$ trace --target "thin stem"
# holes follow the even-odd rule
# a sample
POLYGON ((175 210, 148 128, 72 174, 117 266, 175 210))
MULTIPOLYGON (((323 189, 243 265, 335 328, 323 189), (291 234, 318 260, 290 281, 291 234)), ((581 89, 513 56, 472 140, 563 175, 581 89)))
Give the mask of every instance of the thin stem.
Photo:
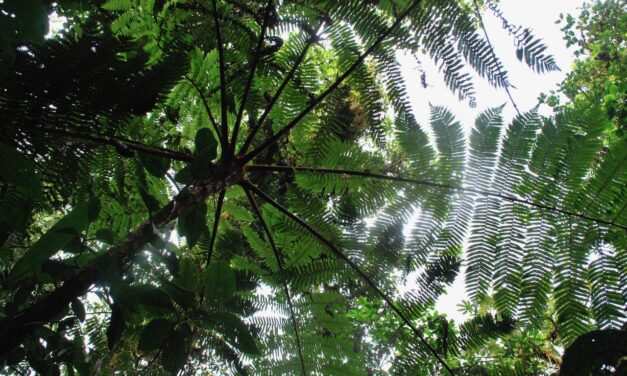
MULTIPOLYGON (((490 50, 491 55, 494 61, 498 63, 498 60, 486 29, 481 14, 477 1, 473 0, 474 5, 476 12, 478 18, 486 41, 490 50)), ((514 100, 512 95, 509 89, 510 84, 506 81, 504 88, 515 110, 520 117, 521 113, 517 105, 514 100)), ((500 76, 504 77, 499 64, 497 64, 497 70, 500 76)))
MULTIPOLYGON (((259 220, 270 243, 280 271, 282 274, 284 271, 283 263, 278 251, 277 247, 269 227, 263 218, 261 211, 256 201, 253 196, 247 188, 243 188, 246 194, 255 214, 259 220)), ((287 284, 284 278, 283 283, 284 291, 286 295, 292 323, 299 355, 300 362, 302 373, 305 376, 307 373, 305 368, 304 359, 298 326, 295 316, 293 305, 287 284)))
POLYGON ((225 78, 226 72, 221 30, 218 16, 216 0, 212 0, 213 16, 216 29, 216 34, 218 49, 220 74, 221 112, 221 127, 224 138, 227 142, 223 146, 224 150, 228 150, 228 133, 227 110, 226 80, 225 78))
POLYGON ((317 39, 317 34, 322 25, 322 22, 320 22, 314 32, 314 33, 309 39, 294 63, 286 75, 272 98, 256 124, 251 130, 240 150, 240 154, 244 154, 246 153, 258 131, 262 128, 262 126, 273 107, 281 96, 283 91, 292 79, 301 63, 304 59, 310 47, 317 39))
POLYGON ((336 256, 345 262, 361 277, 363 281, 378 294, 414 333, 419 340, 432 354, 443 367, 452 375, 455 374, 450 367, 431 345, 426 341, 420 332, 407 316, 399 309, 389 296, 380 289, 362 270, 335 245, 323 235, 316 230, 307 223, 294 214, 270 197, 257 187, 244 180, 241 184, 252 191, 278 210, 285 215, 306 229, 315 237, 333 251, 336 256))
POLYGON ((170 182, 175 188, 178 194, 182 193, 181 192, 181 190, 178 184, 175 180, 173 176, 168 172, 166 172, 165 176, 167 177, 170 182))
POLYGON ((359 56, 359 58, 329 87, 314 100, 298 115, 289 123, 280 130, 273 136, 251 152, 243 157, 242 161, 245 163, 253 159, 264 150, 276 142, 283 137, 318 105, 355 71, 363 62, 402 22, 417 6, 422 1, 418 0, 414 0, 411 5, 407 8, 387 30, 381 34, 367 50, 359 56))
POLYGON ((187 162, 193 161, 193 156, 186 153, 176 151, 161 147, 150 146, 134 141, 122 138, 112 136, 108 136, 92 133, 86 133, 69 129, 47 128, 42 128, 46 132, 51 132, 61 134, 72 138, 92 141, 101 144, 107 144, 126 151, 132 150, 161 157, 187 162))
POLYGON ((186 75, 185 74, 184 78, 191 83, 201 98, 203 105, 213 127, 224 146, 226 141, 227 143, 228 141, 227 139, 225 142, 225 138, 220 130, 216 121, 212 114, 210 107, 206 98, 204 94, 196 82, 186 75))
POLYGON ((226 190, 224 188, 219 194, 215 214, 214 218, 214 222, 210 240, 209 251, 206 263, 207 267, 210 264, 215 243, 217 235, 219 222, 226 190))
POLYGON ((520 203, 529 206, 549 210, 570 216, 577 217, 606 225, 619 227, 627 231, 627 226, 600 219, 590 217, 584 214, 571 212, 551 206, 546 205, 530 201, 516 197, 483 190, 463 187, 458 185, 444 184, 392 175, 387 175, 379 174, 363 171, 357 171, 338 169, 319 168, 300 166, 282 166, 260 165, 251 165, 247 167, 247 171, 265 171, 288 172, 297 171, 304 172, 337 174, 370 178, 402 182, 417 185, 427 186, 452 190, 461 192, 478 194, 492 197, 496 197, 505 200, 520 203))
POLYGON ((246 84, 234 126, 233 133, 231 140, 231 145, 228 156, 231 157, 235 154, 235 149, 240 125, 243 115, 244 110, 252 83, 254 78, 256 67, 260 57, 266 30, 268 25, 269 17, 272 6, 273 0, 268 0, 258 42, 253 53, 253 57, 248 78, 246 84))

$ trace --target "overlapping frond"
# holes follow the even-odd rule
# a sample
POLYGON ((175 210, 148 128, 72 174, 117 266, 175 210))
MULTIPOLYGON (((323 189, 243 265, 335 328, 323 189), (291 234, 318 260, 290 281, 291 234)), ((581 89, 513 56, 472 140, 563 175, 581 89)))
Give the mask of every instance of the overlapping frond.
MULTIPOLYGON (((90 17, 100 17, 93 33, 27 47, 16 54, 15 70, 0 82, 1 157, 7 162, 0 170, 1 238, 3 265, 2 317, 1 355, 21 356, 16 362, 45 374, 66 366, 68 373, 103 368, 175 373, 266 374, 361 374, 378 372, 382 362, 390 363, 394 372, 410 374, 453 372, 448 362, 463 351, 481 348, 519 327, 531 327, 554 312, 557 335, 566 344, 593 326, 613 329, 624 324, 626 215, 625 141, 606 136, 604 112, 593 109, 562 112, 544 119, 534 111, 522 114, 505 126, 499 107, 481 112, 467 142, 461 125, 444 107, 431 107, 431 133, 416 121, 397 57, 398 51, 429 54, 443 74, 445 83, 461 99, 475 100, 470 68, 499 88, 509 87, 505 71, 465 6, 455 0, 283 2, 110 0, 90 17), (476 316, 462 326, 456 338, 445 316, 427 314, 464 266, 466 287, 476 316), (370 340, 379 335, 398 351, 381 350, 370 340), (180 59, 171 52, 181 50, 188 58, 180 59), (69 348, 77 358, 62 358, 69 348)), ((526 30, 520 35, 520 58, 539 72, 557 69, 540 42, 526 30)), ((502 373, 521 371, 519 363, 502 373)))

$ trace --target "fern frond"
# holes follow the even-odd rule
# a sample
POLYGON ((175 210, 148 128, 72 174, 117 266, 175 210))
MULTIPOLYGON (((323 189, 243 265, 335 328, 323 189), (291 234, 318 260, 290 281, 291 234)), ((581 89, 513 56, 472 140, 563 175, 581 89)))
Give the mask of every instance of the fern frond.
MULTIPOLYGON (((500 203, 498 201, 487 196, 475 199, 475 206, 472 227, 467 254, 467 264, 466 285, 471 298, 477 303, 488 291, 493 274, 494 261, 496 254, 497 233, 498 225, 497 221, 500 203)), ((501 108, 487 110, 477 118, 476 125, 471 134, 470 145, 469 176, 477 178, 473 182, 478 187, 486 190, 492 185, 494 168, 497 160, 496 155, 502 124, 502 119, 500 115, 501 108)))

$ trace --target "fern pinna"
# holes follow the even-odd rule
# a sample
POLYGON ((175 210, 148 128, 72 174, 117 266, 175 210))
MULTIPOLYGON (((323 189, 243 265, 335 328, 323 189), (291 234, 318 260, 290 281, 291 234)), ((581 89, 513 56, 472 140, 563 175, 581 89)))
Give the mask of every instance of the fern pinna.
MULTIPOLYGON (((534 326, 549 306, 554 308, 560 335, 567 344, 592 327, 615 328, 625 322, 625 198, 624 140, 606 137, 602 113, 593 109, 564 111, 546 119, 531 110, 505 126, 500 107, 483 111, 466 141, 461 125, 444 107, 431 107, 430 131, 415 120, 395 52, 425 50, 437 64, 447 85, 461 99, 473 101, 475 90, 467 70, 471 69, 497 87, 509 87, 505 70, 478 28, 476 11, 461 3, 435 0, 361 2, 311 1, 284 2, 110 0, 96 6, 62 0, 54 8, 74 20, 65 32, 40 44, 14 45, 14 61, 4 62, 9 72, 0 82, 1 181, 2 305, 0 324, 0 357, 11 374, 31 369, 43 374, 116 372, 254 374, 375 374, 385 367, 401 374, 468 373, 472 367, 460 364, 458 354, 518 329, 534 326), (455 334, 444 317, 427 312, 464 268, 470 304, 478 314, 455 334), (371 341, 373 333, 383 333, 389 342, 383 350, 371 341), (415 281, 411 290, 399 293, 397 286, 409 277, 415 281), (373 308, 384 320, 360 320, 373 308), (493 301, 494 313, 478 309, 493 301), (409 234, 402 231, 410 219, 415 222, 409 234)), ((539 72, 555 69, 541 47, 526 33, 519 42, 525 62, 539 72)), ((19 7, 5 10, 21 19, 19 7)))

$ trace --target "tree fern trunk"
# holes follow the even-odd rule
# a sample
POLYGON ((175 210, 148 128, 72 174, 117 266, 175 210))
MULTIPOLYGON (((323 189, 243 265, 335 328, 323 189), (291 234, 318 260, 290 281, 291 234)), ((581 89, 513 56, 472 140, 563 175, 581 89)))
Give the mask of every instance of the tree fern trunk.
POLYGON ((218 164, 209 166, 209 178, 198 182, 188 190, 177 196, 166 205, 151 215, 151 219, 143 223, 130 233, 117 245, 110 248, 75 275, 67 280, 61 287, 42 297, 26 309, 14 315, 5 318, 0 321, 0 360, 5 360, 6 356, 40 325, 51 321, 65 310, 73 300, 85 294, 93 284, 106 283, 107 267, 118 273, 130 264, 135 255, 150 241, 157 235, 154 230, 163 227, 172 221, 191 211, 201 204, 205 202, 206 198, 241 180, 241 169, 231 164, 218 164))

